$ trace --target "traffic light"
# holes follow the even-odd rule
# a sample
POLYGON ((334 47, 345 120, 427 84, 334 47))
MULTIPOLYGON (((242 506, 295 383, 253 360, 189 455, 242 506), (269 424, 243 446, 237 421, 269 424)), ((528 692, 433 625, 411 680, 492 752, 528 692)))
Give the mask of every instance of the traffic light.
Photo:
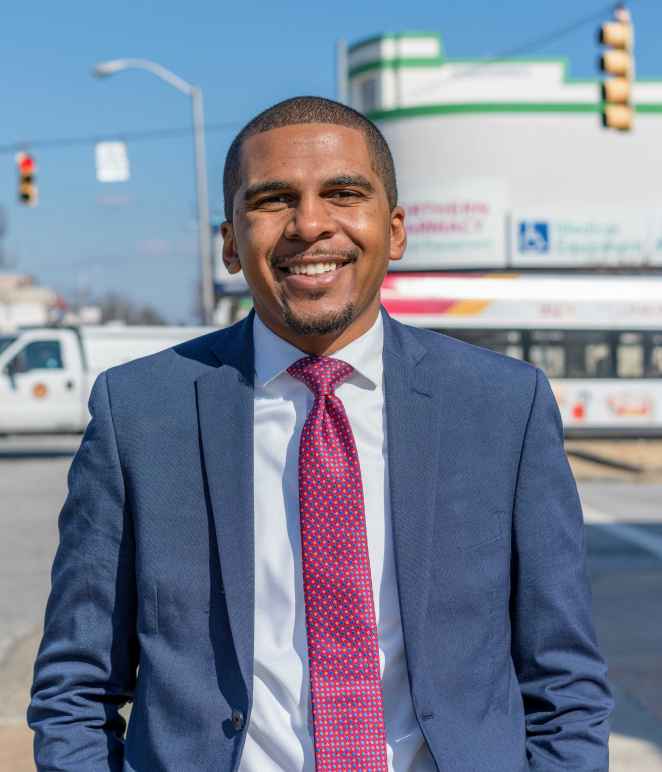
POLYGON ((599 42, 608 48, 600 57, 600 69, 608 77, 601 82, 601 97, 602 103, 601 118, 603 127, 624 131, 632 130, 634 122, 634 108, 632 96, 632 87, 634 80, 634 31, 629 10, 623 5, 618 5, 614 10, 613 19, 603 24, 599 31, 599 42))
POLYGON ((38 191, 35 179, 36 167, 36 163, 33 157, 26 152, 19 152, 16 156, 16 160, 19 173, 18 199, 20 203, 30 206, 36 206, 38 198, 38 191))

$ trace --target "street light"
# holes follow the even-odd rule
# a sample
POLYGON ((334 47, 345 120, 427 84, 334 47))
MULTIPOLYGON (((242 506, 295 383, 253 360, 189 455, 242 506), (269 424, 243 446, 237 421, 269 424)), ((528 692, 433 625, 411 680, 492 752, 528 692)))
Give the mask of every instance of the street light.
POLYGON ((209 220, 208 191, 205 152, 204 129, 203 98, 201 89, 187 82, 157 63, 142 59, 125 58, 96 63, 92 73, 97 78, 107 77, 126 69, 141 69, 149 71, 184 94, 191 97, 194 135, 198 237, 201 277, 201 299, 204 324, 211 324, 213 319, 214 303, 214 296, 211 251, 211 237, 209 220))

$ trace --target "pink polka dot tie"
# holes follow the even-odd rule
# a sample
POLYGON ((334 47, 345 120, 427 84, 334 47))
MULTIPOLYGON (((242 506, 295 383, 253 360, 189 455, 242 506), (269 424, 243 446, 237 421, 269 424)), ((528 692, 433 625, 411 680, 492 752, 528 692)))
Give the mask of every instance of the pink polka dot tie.
POLYGON ((387 771, 386 740, 381 689, 377 631, 373 599, 360 466, 350 424, 341 401, 333 392, 353 371, 352 366, 340 360, 313 356, 300 359, 288 368, 288 373, 304 383, 314 393, 315 401, 302 430, 299 461, 299 488, 303 575, 314 731, 316 772, 355 770, 362 772, 387 771))

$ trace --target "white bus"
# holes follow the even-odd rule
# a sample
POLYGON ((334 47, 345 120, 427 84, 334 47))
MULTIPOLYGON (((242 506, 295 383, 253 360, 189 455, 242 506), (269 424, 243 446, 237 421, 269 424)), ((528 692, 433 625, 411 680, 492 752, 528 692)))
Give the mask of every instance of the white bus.
POLYGON ((541 366, 551 380, 568 436, 662 436, 662 276, 503 274, 435 274, 394 272, 386 277, 382 290, 382 302, 393 317, 409 324, 434 330, 541 366))

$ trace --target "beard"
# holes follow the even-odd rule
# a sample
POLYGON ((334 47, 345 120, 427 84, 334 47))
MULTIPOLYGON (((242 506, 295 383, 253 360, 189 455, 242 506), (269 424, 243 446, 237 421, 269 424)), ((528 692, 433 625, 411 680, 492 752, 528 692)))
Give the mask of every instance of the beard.
MULTIPOLYGON (((355 320, 356 310, 353 303, 349 302, 340 310, 317 316, 308 315, 304 316, 296 313, 291 307, 286 297, 282 293, 281 298, 281 305, 284 322, 290 330, 299 336, 323 336, 343 331, 355 320)), ((359 256, 359 252, 357 248, 338 250, 333 250, 322 248, 318 248, 308 252, 303 252, 296 256, 289 255, 287 261, 272 259, 272 266, 281 267, 287 262, 291 262, 294 257, 330 257, 334 259, 340 256, 345 257, 348 262, 356 262, 359 256)), ((309 295, 309 299, 316 300, 323 298, 324 293, 314 292, 309 295)))
POLYGON ((295 313, 289 305, 287 300, 283 297, 283 318, 289 329, 299 336, 324 336, 332 333, 341 332, 347 328, 355 318, 355 306, 349 301, 341 310, 310 318, 305 318, 295 313))

